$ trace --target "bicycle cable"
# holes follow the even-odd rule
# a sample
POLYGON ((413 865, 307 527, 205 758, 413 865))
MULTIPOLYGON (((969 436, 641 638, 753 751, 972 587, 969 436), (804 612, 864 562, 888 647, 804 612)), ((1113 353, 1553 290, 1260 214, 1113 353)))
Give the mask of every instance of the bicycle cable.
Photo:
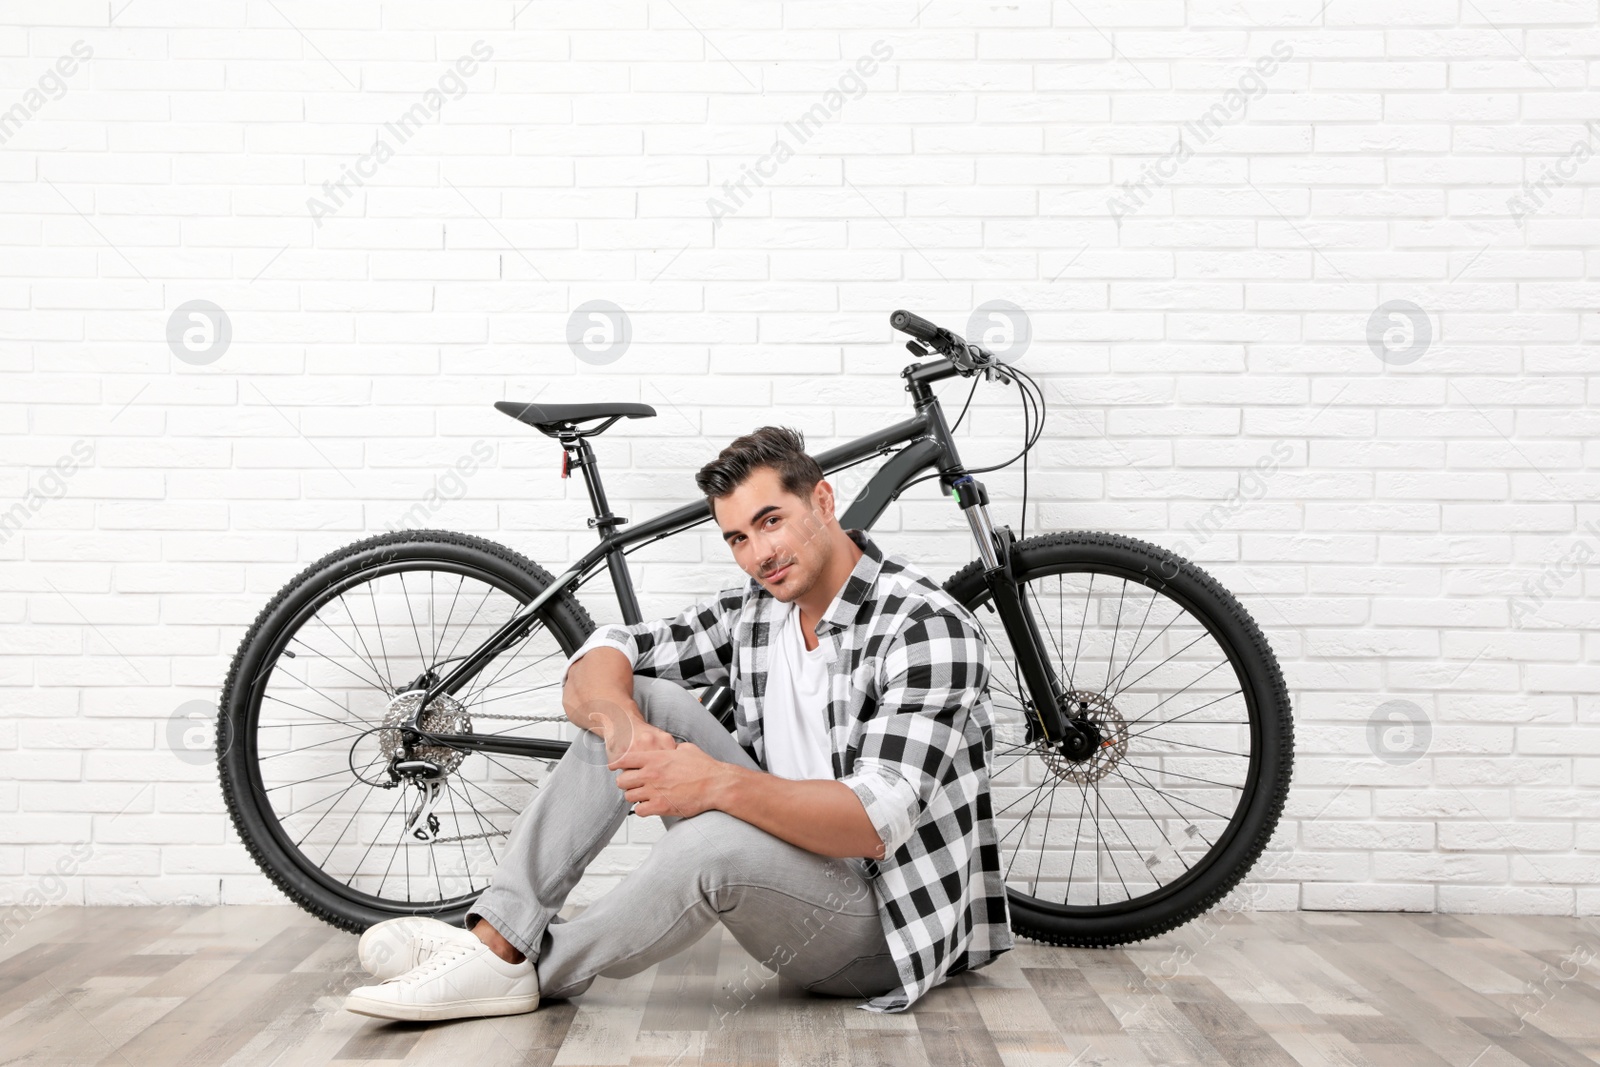
MULTIPOLYGON (((964 472, 969 475, 991 472, 1009 467, 1020 459, 1023 463, 1023 513, 1019 538, 1025 535, 1025 526, 1027 487, 1027 457, 1042 435, 1047 407, 1042 389, 1031 375, 1013 366, 1007 365, 1006 372, 1017 384, 1023 401, 1024 443, 1019 453, 1004 462, 984 467, 969 468, 964 472), (1037 405, 1037 422, 1034 413, 1034 405, 1037 405)), ((892 502, 914 485, 942 476, 937 471, 905 483, 891 498, 892 502)), ((975 379, 973 386, 974 394, 978 383, 975 379)))
POLYGON ((1028 455, 1042 434, 1046 418, 1046 402, 1042 388, 1032 377, 1013 368, 1014 372, 1027 380, 1035 392, 1037 407, 1032 438, 1026 437, 1028 428, 1025 421, 1025 445, 1022 456, 1022 480, 1023 484, 1021 514, 1019 525, 1019 540, 1026 537, 1026 508, 1028 493, 1028 455))
POLYGON ((951 433, 954 434, 961 424, 975 394, 978 384, 981 379, 976 375, 974 375, 974 381, 958 418, 951 428, 951 433))

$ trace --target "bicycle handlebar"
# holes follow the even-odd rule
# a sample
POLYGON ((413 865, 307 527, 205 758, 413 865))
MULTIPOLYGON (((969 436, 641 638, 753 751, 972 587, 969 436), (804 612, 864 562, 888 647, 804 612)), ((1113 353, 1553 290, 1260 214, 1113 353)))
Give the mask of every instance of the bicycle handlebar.
POLYGON ((951 331, 904 309, 891 312, 890 323, 893 328, 927 344, 950 359, 963 374, 984 373, 986 378, 998 375, 1003 380, 1009 380, 997 357, 982 346, 970 343, 951 331))
POLYGON ((937 344, 941 334, 947 332, 933 323, 913 313, 903 310, 896 310, 891 314, 890 321, 893 328, 928 344, 937 344))

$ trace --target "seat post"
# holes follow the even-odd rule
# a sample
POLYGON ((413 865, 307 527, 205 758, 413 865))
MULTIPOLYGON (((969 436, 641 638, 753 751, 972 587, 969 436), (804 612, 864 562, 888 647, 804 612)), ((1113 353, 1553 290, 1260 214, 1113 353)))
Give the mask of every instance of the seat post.
MULTIPOLYGON (((591 502, 594 516, 587 524, 596 529, 602 542, 609 537, 615 527, 629 520, 611 513, 600 476, 595 455, 585 436, 563 432, 560 436, 560 441, 569 458, 569 465, 580 468, 591 502)), ((640 622, 642 617, 623 552, 619 547, 606 554, 615 592, 625 622, 630 624, 640 622)))

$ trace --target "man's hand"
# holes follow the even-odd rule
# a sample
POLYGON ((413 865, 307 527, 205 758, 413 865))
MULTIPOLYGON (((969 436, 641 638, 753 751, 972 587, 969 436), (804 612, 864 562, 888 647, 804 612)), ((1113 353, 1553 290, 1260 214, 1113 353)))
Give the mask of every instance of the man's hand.
POLYGON ((717 760, 690 742, 683 742, 670 749, 643 749, 636 745, 608 763, 608 769, 621 770, 616 780, 628 801, 635 804, 634 814, 642 816, 669 815, 686 818, 713 809, 730 764, 717 760))
POLYGON ((605 741, 608 764, 629 752, 652 752, 672 750, 678 743, 676 738, 670 733, 651 724, 636 711, 632 716, 599 720, 598 730, 605 741))

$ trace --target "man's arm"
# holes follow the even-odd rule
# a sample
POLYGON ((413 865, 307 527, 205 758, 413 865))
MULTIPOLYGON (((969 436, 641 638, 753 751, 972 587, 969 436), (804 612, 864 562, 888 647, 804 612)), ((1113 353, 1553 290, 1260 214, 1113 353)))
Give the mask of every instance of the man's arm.
POLYGON ((826 856, 884 858, 884 844, 856 793, 848 786, 837 780, 793 780, 723 762, 720 783, 713 795, 713 806, 803 849, 826 856))
MULTIPOLYGON (((588 653, 601 647, 614 648, 623 654, 635 675, 668 679, 688 688, 728 682, 732 674, 734 621, 743 604, 746 589, 735 586, 699 600, 673 617, 630 624, 601 625, 569 661, 566 669, 571 672, 579 660, 590 659, 588 653)), ((631 683, 627 691, 631 700, 631 683)))
POLYGON ((895 852, 911 839, 925 809, 944 785, 949 768, 967 742, 963 734, 970 715, 984 698, 989 676, 989 654, 980 632, 964 619, 947 611, 934 611, 914 620, 891 642, 880 663, 878 702, 875 714, 864 723, 854 767, 839 781, 856 795, 889 853, 895 852))
POLYGON ((675 617, 626 625, 607 625, 597 628, 567 663, 562 682, 562 704, 567 718, 582 729, 604 734, 612 727, 629 727, 646 721, 633 698, 635 676, 668 678, 687 687, 728 681, 732 664, 732 619, 742 605, 744 590, 735 586, 694 603, 675 617))
MULTIPOLYGON (((842 782, 826 780, 793 780, 722 761, 700 752, 682 762, 687 773, 669 786, 673 799, 666 814, 692 815, 708 808, 718 808, 805 850, 828 856, 883 858, 883 842, 856 793, 842 782)), ((580 727, 604 735, 611 727, 627 731, 646 721, 632 696, 634 675, 628 655, 614 647, 596 646, 573 660, 567 673, 562 701, 569 720, 580 727)), ((625 765, 638 768, 646 757, 628 761, 625 765)), ((625 770, 621 782, 633 779, 625 770)))
POLYGON ((633 698, 634 671, 627 655, 614 647, 596 646, 579 656, 569 665, 562 693, 563 708, 570 722, 581 728, 602 735, 616 728, 629 728, 633 723, 646 721, 633 698))

